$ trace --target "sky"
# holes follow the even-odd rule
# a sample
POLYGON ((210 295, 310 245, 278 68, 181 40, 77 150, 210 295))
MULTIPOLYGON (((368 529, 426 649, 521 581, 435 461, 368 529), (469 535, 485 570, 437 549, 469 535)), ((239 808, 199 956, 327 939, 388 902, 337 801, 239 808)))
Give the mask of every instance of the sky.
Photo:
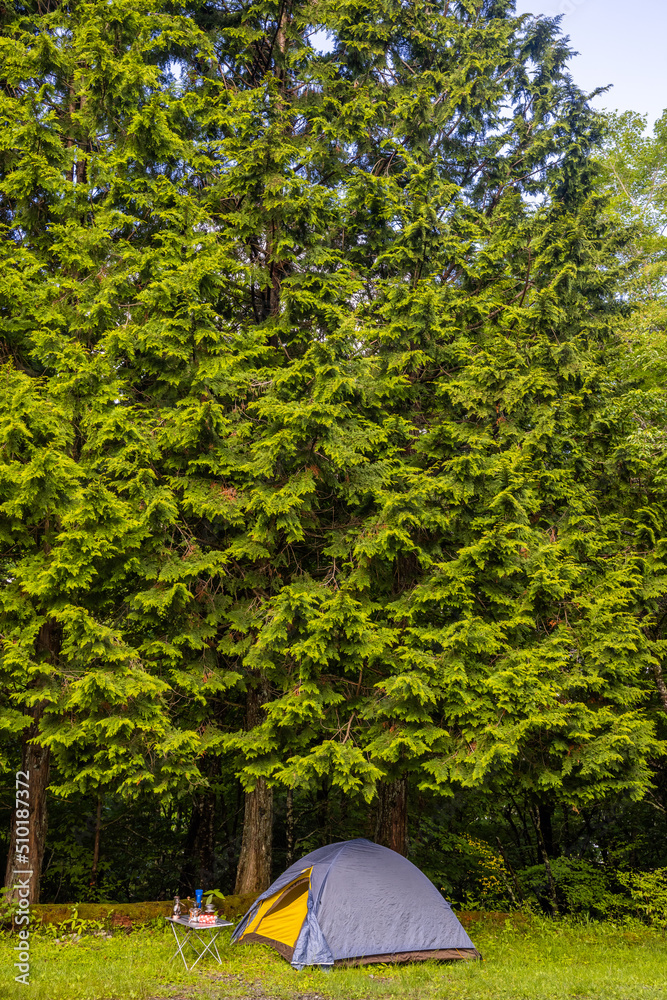
POLYGON ((536 0, 516 0, 517 13, 544 14, 550 16, 562 14, 561 28, 570 38, 572 48, 581 53, 571 62, 571 71, 575 81, 582 89, 591 91, 597 87, 613 84, 613 88, 593 101, 595 106, 612 110, 633 110, 649 116, 649 127, 667 107, 667 0, 536 0))

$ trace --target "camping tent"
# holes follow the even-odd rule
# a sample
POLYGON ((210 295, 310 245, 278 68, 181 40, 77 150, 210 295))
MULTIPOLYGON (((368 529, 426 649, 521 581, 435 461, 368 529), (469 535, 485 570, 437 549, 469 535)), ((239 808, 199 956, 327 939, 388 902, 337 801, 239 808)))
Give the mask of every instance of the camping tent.
POLYGON ((298 970, 309 964, 324 966, 435 959, 468 959, 481 957, 447 902, 423 873, 403 856, 364 839, 354 839, 315 850, 289 868, 257 899, 233 933, 232 942, 263 942, 271 945, 298 970))

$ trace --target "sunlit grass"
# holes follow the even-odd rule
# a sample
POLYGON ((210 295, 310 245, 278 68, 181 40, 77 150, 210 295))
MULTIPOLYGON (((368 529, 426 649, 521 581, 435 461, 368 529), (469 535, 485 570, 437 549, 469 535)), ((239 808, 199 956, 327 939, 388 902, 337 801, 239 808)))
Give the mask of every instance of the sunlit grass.
POLYGON ((667 996, 667 941, 659 932, 637 927, 572 923, 536 919, 520 924, 481 922, 471 933, 484 958, 483 963, 418 963, 407 966, 373 966, 329 972, 311 969, 298 974, 272 950, 261 946, 230 947, 228 930, 220 950, 223 966, 208 960, 202 968, 187 974, 180 960, 169 963, 175 947, 170 934, 146 931, 114 934, 113 938, 84 937, 77 943, 58 945, 46 937, 32 936, 31 987, 15 984, 12 950, 16 940, 4 935, 0 941, 0 998, 7 1000, 29 997, 35 1000, 146 1000, 150 998, 191 997, 197 1000, 232 1000, 243 997, 282 1000, 319 997, 325 1000, 366 1000, 399 997, 409 1000, 664 1000, 667 996))
POLYGON ((164 933, 143 931, 129 934, 116 933, 109 939, 84 935, 77 943, 56 944, 51 938, 34 934, 31 939, 30 984, 28 988, 14 981, 17 970, 11 968, 15 958, 10 956, 15 940, 4 935, 0 944, 0 997, 4 1000, 29 997, 33 1000, 131 1000, 147 997, 168 971, 172 984, 191 983, 192 978, 174 963, 168 964, 174 945, 164 933))

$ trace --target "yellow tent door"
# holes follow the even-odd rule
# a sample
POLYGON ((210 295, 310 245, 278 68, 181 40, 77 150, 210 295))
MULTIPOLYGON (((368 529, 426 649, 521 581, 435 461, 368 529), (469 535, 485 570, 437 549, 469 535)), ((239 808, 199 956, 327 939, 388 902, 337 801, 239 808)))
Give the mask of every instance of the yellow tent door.
POLYGON ((308 896, 311 869, 307 869, 294 881, 274 895, 263 901, 255 915, 239 939, 239 943, 253 941, 269 943, 290 961, 300 931, 307 914, 308 896))

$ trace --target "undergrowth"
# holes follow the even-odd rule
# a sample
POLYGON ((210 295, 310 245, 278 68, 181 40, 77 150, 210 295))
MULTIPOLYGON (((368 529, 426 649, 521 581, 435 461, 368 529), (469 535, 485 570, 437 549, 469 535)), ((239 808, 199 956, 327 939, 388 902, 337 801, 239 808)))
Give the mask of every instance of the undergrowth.
POLYGON ((193 972, 186 972, 180 959, 170 961, 175 948, 170 929, 157 922, 131 933, 77 925, 31 936, 30 988, 14 982, 14 936, 4 933, 0 938, 0 996, 5 1000, 121 1000, 240 1000, 380 1000, 397 997, 412 1000, 643 1000, 664 1000, 667 990, 667 941, 662 933, 637 923, 599 923, 519 917, 505 920, 479 919, 470 933, 485 959, 474 963, 417 963, 406 966, 376 965, 357 969, 307 970, 299 974, 269 948, 260 945, 230 947, 228 930, 218 939, 223 965, 208 960, 193 972))

